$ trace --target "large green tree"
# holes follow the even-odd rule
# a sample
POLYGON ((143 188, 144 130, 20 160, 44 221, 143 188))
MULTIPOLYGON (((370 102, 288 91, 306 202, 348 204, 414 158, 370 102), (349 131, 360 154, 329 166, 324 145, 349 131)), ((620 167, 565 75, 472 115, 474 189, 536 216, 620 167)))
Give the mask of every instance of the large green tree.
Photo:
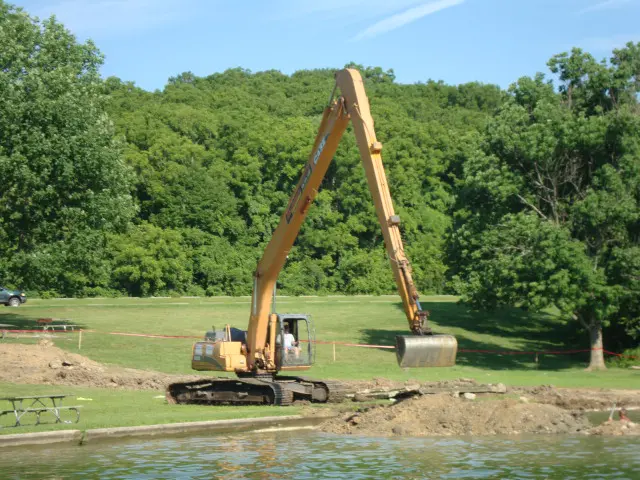
POLYGON ((609 62, 598 62, 590 55, 578 49, 553 57, 548 65, 559 81, 558 90, 540 74, 533 78, 522 78, 510 88, 510 98, 487 128, 485 134, 466 154, 449 257, 453 286, 466 300, 483 307, 514 305, 537 310, 554 305, 589 333, 591 349, 590 369, 603 369, 603 326, 623 323, 629 332, 638 328, 638 297, 640 221, 640 110, 638 103, 640 80, 640 45, 630 44, 615 52, 609 62))
POLYGON ((104 245, 104 237, 98 233, 125 229, 134 212, 129 186, 129 172, 113 139, 113 129, 104 109, 103 87, 98 71, 103 57, 92 42, 78 43, 72 34, 53 18, 41 22, 19 9, 0 0, 0 171, 2 175, 0 186, 0 247, 3 260, 0 275, 10 283, 18 283, 25 287, 73 295, 100 282, 106 282, 100 250, 104 245))

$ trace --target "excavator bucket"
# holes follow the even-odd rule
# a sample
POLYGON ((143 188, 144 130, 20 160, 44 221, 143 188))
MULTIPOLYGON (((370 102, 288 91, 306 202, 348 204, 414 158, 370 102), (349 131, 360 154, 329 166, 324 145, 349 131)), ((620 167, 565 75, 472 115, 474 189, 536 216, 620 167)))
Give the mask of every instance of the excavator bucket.
POLYGON ((399 367, 437 367, 454 366, 457 352, 457 341, 455 337, 451 335, 429 335, 419 336, 396 336, 396 354, 399 367))

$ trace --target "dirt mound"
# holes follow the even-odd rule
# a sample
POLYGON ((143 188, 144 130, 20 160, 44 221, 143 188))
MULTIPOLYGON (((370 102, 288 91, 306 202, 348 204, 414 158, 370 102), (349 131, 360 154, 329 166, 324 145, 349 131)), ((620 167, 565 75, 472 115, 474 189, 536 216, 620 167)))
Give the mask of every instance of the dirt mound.
POLYGON ((170 382, 194 380, 197 376, 183 376, 171 375, 155 372, 115 367, 108 367, 80 355, 67 352, 56 347, 48 340, 41 340, 38 345, 0 345, 0 381, 13 383, 85 386, 136 389, 163 390, 170 382))
POLYGON ((407 382, 403 384, 376 380, 367 384, 353 384, 355 388, 367 388, 357 392, 352 399, 358 401, 369 401, 373 398, 384 399, 386 392, 399 394, 396 399, 402 398, 403 391, 410 390, 428 394, 417 395, 391 405, 363 407, 355 414, 337 410, 332 412, 340 416, 325 423, 321 428, 326 432, 371 435, 398 435, 421 436, 444 435, 479 435, 533 433, 580 433, 598 435, 636 435, 640 433, 640 428, 631 422, 612 422, 592 428, 586 416, 586 411, 609 410, 614 405, 621 407, 640 407, 640 390, 577 389, 557 388, 550 385, 527 387, 506 388, 502 385, 482 385, 472 379, 458 379, 417 385, 407 382), (498 388, 509 397, 492 393, 465 394, 461 392, 488 392, 485 387, 498 388))
POLYGON ((610 435, 614 436, 631 435, 640 436, 640 425, 633 422, 627 422, 613 421, 611 422, 606 422, 599 426, 593 428, 588 432, 593 435, 610 435))
POLYGON ((351 413, 329 421, 321 426, 321 430, 327 432, 381 436, 388 435, 426 436, 443 435, 480 435, 534 433, 577 433, 590 429, 589 421, 581 415, 573 413, 552 405, 532 403, 497 397, 484 397, 473 400, 462 398, 455 398, 449 394, 438 394, 413 397, 389 406, 381 406, 369 407, 355 414, 351 413))

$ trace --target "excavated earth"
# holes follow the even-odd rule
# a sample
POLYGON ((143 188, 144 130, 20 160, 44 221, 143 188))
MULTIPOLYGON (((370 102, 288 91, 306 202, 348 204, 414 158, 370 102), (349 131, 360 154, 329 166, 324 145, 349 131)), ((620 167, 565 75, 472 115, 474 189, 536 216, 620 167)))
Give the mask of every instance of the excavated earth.
POLYGON ((24 345, 10 344, 0 345, 0 382, 31 384, 62 385, 135 389, 164 390, 168 383, 195 380, 197 376, 182 376, 118 367, 106 366, 80 355, 67 352, 56 347, 49 341, 45 339, 40 341, 38 345, 24 345))
MULTIPOLYGON (((592 426, 587 418, 588 412, 612 409, 613 405, 633 410, 640 408, 640 390, 575 389, 555 388, 551 386, 522 387, 506 388, 503 394, 489 393, 465 394, 465 390, 481 390, 482 385, 471 379, 461 379, 453 381, 432 382, 419 385, 420 389, 429 391, 444 390, 449 392, 404 397, 397 395, 398 399, 376 404, 365 405, 355 410, 344 405, 331 411, 334 417, 321 425, 321 431, 333 433, 378 436, 393 436, 397 435, 424 436, 479 435, 539 433, 602 435, 640 435, 640 425, 633 422, 622 422, 617 420, 617 414, 609 421, 597 426, 592 426)), ((373 382, 362 382, 358 384, 359 392, 353 396, 364 400, 370 395, 383 392, 397 393, 406 390, 416 390, 415 382, 400 383, 379 379, 373 382)), ((486 385, 488 390, 499 386, 486 385)), ((312 409, 308 415, 317 414, 312 409)))
MULTIPOLYGON (((335 416, 320 426, 321 431, 345 434, 430 436, 439 435, 479 435, 537 433, 579 433, 599 435, 640 435, 640 426, 631 422, 612 421, 596 427, 590 425, 585 414, 590 411, 625 407, 629 410, 640 409, 640 390, 568 389, 545 386, 508 388, 501 385, 481 385, 471 379, 465 379, 420 384, 416 381, 398 382, 382 379, 368 381, 343 382, 352 401, 334 405, 313 406, 297 401, 306 416, 335 416), (481 393, 485 387, 504 393, 481 393)), ((190 381, 202 378, 197 375, 176 375, 104 365, 77 354, 67 352, 56 347, 49 340, 41 340, 38 345, 0 344, 0 382, 31 384, 64 385, 145 390, 164 390, 169 383, 190 381)))
POLYGON ((412 397, 389 406, 375 406, 353 414, 348 414, 328 422, 321 428, 326 432, 351 434, 428 436, 441 435, 478 435, 536 433, 577 433, 590 428, 589 422, 584 416, 567 411, 553 405, 522 403, 514 399, 481 399, 468 400, 447 394, 438 394, 412 397))

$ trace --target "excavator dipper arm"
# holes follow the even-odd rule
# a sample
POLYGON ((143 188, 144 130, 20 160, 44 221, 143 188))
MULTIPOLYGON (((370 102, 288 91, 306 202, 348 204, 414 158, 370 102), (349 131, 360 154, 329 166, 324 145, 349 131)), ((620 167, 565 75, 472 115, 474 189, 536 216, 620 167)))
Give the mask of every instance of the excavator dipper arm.
POLYGON ((421 335, 431 333, 426 324, 428 313, 422 310, 419 301, 419 295, 412 278, 410 262, 405 254, 399 228, 400 220, 394 212, 392 200, 381 157, 382 144, 376 138, 373 119, 370 112, 370 107, 361 76, 357 70, 345 69, 336 73, 336 84, 340 89, 348 112, 351 116, 353 127, 369 187, 383 235, 388 255, 410 329, 414 334, 421 335))

